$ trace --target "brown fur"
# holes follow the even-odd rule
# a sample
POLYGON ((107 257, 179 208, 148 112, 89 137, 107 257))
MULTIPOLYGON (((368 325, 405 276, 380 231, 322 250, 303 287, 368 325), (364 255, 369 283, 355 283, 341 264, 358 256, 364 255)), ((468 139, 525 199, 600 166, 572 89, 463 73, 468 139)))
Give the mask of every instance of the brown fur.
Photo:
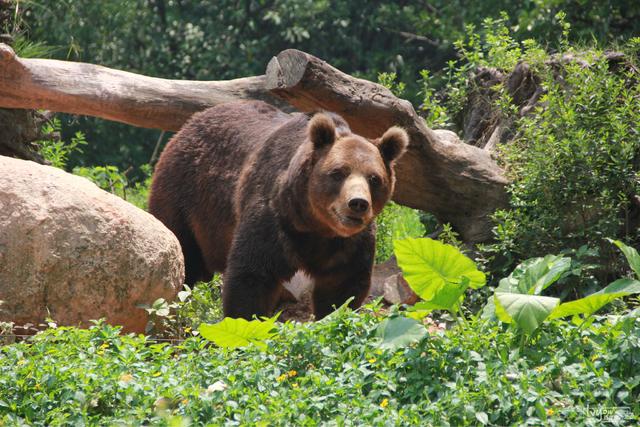
POLYGON ((399 128, 392 128, 378 140, 370 141, 352 133, 342 118, 334 113, 321 113, 311 117, 301 114, 285 114, 261 102, 240 102, 221 105, 196 114, 172 139, 165 149, 156 168, 150 199, 150 211, 175 233, 182 245, 186 264, 187 283, 209 279, 215 271, 224 272, 223 307, 226 316, 250 318, 254 315, 268 315, 281 295, 282 284, 301 268, 315 280, 313 300, 316 317, 322 317, 353 296, 351 307, 359 307, 368 292, 375 247, 373 219, 392 195, 394 183, 393 163, 406 150, 407 134, 399 128))

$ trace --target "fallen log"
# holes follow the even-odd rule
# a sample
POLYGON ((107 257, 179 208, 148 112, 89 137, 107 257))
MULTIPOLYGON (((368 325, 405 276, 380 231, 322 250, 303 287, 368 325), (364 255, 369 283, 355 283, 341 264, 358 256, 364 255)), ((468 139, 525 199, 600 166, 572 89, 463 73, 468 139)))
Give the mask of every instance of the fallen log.
POLYGON ((396 97, 383 86, 345 74, 319 59, 300 51, 287 50, 272 59, 265 75, 225 81, 186 81, 155 78, 90 64, 44 59, 25 59, 17 57, 9 46, 0 44, 0 108, 41 109, 92 116, 126 123, 136 126, 175 131, 195 112, 220 103, 244 99, 260 99, 286 111, 314 111, 320 109, 335 111, 344 116, 354 131, 369 137, 377 137, 391 125, 402 125, 412 137, 409 150, 399 163, 397 185, 394 200, 401 204, 431 212, 441 221, 451 223, 466 242, 477 242, 489 239, 491 229, 488 215, 497 208, 506 205, 505 176, 487 151, 452 140, 450 133, 431 130, 417 114, 409 102, 396 97))
POLYGON ((47 59, 20 59, 8 45, 0 44, 0 106, 7 108, 38 109, 99 117, 140 127, 177 131, 193 113, 221 103, 245 99, 260 99, 281 109, 291 111, 291 107, 279 100, 264 89, 264 76, 247 77, 226 81, 196 81, 172 80, 150 77, 91 64, 47 59))

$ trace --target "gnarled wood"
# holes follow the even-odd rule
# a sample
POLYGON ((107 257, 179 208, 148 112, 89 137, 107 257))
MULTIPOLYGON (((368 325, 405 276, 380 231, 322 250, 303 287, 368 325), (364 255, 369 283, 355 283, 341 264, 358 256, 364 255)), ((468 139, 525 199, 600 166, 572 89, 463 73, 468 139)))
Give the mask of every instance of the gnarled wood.
POLYGON ((488 216, 498 207, 506 206, 507 201, 505 189, 507 182, 500 167, 495 163, 487 151, 442 137, 427 127, 408 101, 399 99, 383 86, 345 74, 317 58, 297 50, 290 49, 282 52, 271 60, 266 70, 266 85, 272 92, 300 110, 307 111, 322 109, 337 112, 345 118, 355 132, 371 138, 378 137, 391 125, 400 125, 407 130, 411 138, 408 153, 400 160, 397 170, 397 184, 394 200, 402 204, 434 213, 440 220, 451 223, 458 230, 465 241, 474 242, 485 240, 490 237, 490 222, 488 216))
POLYGON ((8 108, 39 109, 100 117, 137 126, 175 131, 194 113, 221 103, 245 99, 259 99, 291 112, 291 107, 279 100, 264 89, 264 75, 224 81, 186 81, 155 78, 117 70, 91 64, 43 59, 26 59, 17 57, 9 46, 0 43, 0 106, 8 108))

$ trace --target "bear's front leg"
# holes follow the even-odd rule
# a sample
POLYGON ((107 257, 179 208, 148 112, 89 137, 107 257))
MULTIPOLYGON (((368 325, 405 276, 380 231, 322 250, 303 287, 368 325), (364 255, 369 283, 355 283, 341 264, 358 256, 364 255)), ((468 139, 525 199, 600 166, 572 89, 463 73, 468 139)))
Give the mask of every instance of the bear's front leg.
POLYGON ((365 269, 338 276, 327 276, 316 278, 313 293, 313 300, 314 312, 316 319, 320 319, 331 313, 335 308, 339 307, 352 297, 354 298, 348 305, 353 309, 360 307, 369 292, 371 280, 371 268, 365 269))
POLYGON ((263 316, 268 316, 273 310, 279 294, 277 290, 278 283, 274 278, 261 272, 246 271, 248 266, 240 266, 228 268, 224 276, 223 292, 222 296, 224 317, 243 318, 250 320, 255 316, 259 318, 263 316))
POLYGON ((280 288, 282 280, 293 275, 293 270, 286 261, 282 247, 279 241, 275 223, 268 215, 255 215, 245 221, 241 221, 236 230, 223 279, 223 310, 225 317, 252 319, 254 315, 258 317, 270 315, 277 303, 281 293, 280 288))

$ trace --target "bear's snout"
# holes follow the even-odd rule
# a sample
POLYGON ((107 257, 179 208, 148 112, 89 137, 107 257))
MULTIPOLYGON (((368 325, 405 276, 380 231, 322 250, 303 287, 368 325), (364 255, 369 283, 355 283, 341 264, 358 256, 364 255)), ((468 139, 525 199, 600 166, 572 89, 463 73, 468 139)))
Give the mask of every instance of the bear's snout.
POLYGON ((349 200, 348 205, 352 212, 356 214, 362 214, 366 212, 368 210, 369 206, 369 202, 366 200, 362 198, 357 198, 357 197, 349 200))
POLYGON ((343 192, 344 196, 343 200, 346 200, 346 204, 348 208, 348 215, 355 215, 359 217, 365 216, 368 212, 371 205, 371 196, 369 186, 367 181, 364 177, 357 175, 353 175, 348 178, 344 184, 343 192))

